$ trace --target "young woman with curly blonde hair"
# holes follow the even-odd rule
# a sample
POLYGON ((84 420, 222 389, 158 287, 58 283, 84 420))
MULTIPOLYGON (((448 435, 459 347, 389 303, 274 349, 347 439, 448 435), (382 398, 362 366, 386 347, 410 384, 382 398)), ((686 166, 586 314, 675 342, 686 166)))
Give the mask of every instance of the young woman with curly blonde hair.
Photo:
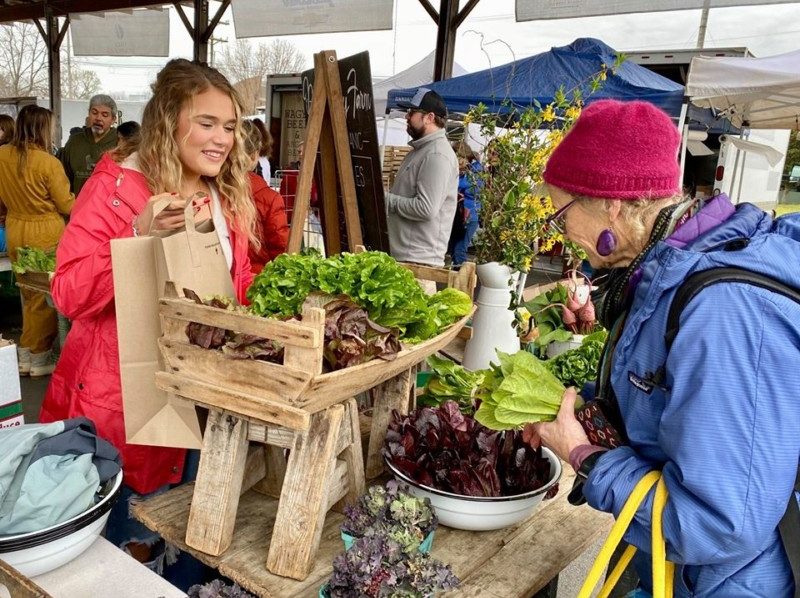
POLYGON ((247 246, 259 243, 254 233, 255 209, 249 195, 249 158, 243 147, 240 99, 226 78, 213 68, 181 59, 170 61, 158 75, 143 114, 140 140, 124 143, 102 157, 82 191, 58 250, 56 271, 51 290, 57 308, 73 322, 41 410, 40 421, 47 422, 82 415, 94 420, 98 432, 122 452, 126 501, 121 499, 119 512, 112 512, 106 536, 142 560, 153 558, 154 535, 127 517, 127 502, 181 481, 186 451, 127 444, 124 428, 110 240, 181 228, 185 224, 184 207, 198 191, 206 195, 204 200, 195 200, 195 217, 212 216, 239 300, 245 302, 245 292, 252 279, 247 246), (167 197, 172 200, 166 209, 152 218, 146 204, 167 197))

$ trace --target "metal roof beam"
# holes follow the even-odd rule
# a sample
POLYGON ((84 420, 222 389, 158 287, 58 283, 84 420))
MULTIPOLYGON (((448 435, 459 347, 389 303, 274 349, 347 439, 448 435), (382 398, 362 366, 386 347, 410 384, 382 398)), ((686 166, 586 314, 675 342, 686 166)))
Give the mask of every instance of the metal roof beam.
POLYGON ((65 16, 71 13, 91 13, 163 5, 168 3, 163 1, 159 2, 148 0, 48 0, 50 1, 27 2, 23 4, 11 4, 5 3, 0 6, 0 22, 22 21, 46 18, 46 8, 49 8, 53 16, 65 16))

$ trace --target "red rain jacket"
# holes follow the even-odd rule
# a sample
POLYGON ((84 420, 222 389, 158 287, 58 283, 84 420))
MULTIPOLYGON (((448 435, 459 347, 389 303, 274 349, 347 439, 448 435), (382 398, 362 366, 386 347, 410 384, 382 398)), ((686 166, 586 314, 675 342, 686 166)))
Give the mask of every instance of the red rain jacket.
MULTIPOLYGON (((139 493, 149 493, 167 484, 176 483, 181 479, 185 455, 184 449, 131 445, 126 443, 123 415, 110 243, 111 239, 133 236, 132 223, 152 195, 142 174, 115 163, 108 155, 104 155, 85 184, 73 209, 70 221, 58 246, 56 272, 51 284, 53 298, 58 310, 73 322, 46 394, 39 421, 43 423, 84 415, 95 422, 98 433, 121 451, 126 484, 139 493)), ((232 278, 238 299, 244 303, 246 290, 253 278, 250 268, 247 236, 230 226, 233 259, 232 278)))
POLYGON ((256 274, 260 273, 265 264, 287 250, 289 230, 284 199, 280 194, 269 187, 263 178, 250 171, 249 176, 251 188, 251 196, 257 210, 257 234, 261 242, 261 248, 257 251, 251 246, 249 255, 252 272, 256 274))

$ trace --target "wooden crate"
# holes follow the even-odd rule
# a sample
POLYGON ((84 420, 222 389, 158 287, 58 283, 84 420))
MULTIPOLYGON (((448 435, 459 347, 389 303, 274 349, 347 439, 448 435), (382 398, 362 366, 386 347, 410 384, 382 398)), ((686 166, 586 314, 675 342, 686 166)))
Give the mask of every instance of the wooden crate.
MULTIPOLYGON (((163 334, 159 342, 166 369, 155 376, 160 389, 211 410, 203 440, 200 464, 187 525, 185 544, 210 555, 220 555, 231 545, 240 494, 252 486, 279 499, 266 565, 270 573, 303 580, 310 572, 327 511, 353 501, 364 489, 364 468, 358 410, 354 395, 371 390, 375 398, 367 459, 371 471, 382 471, 380 453, 392 408, 406 413, 411 406, 413 367, 455 339, 470 316, 466 316, 432 340, 404 348, 392 361, 376 360, 339 371, 322 374, 325 310, 305 305, 301 320, 283 322, 201 305, 173 296, 159 300, 163 334), (279 341, 284 345, 284 364, 232 359, 221 352, 190 345, 184 329, 190 321, 279 341)), ((414 276, 436 280, 472 293, 475 283, 473 263, 456 272, 413 266, 414 276)))
POLYGON ((54 275, 54 272, 27 272, 24 274, 14 274, 17 286, 30 290, 50 295, 50 283, 54 275))
POLYGON ((384 157, 382 174, 383 178, 383 184, 385 189, 391 189, 400 166, 407 155, 413 149, 409 146, 384 146, 384 157))

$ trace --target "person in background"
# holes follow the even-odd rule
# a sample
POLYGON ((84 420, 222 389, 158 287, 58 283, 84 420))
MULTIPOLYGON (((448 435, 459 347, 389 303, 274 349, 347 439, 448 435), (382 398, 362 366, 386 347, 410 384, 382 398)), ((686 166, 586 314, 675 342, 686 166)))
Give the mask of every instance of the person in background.
POLYGON ((13 117, 5 114, 0 114, 0 146, 11 142, 14 134, 15 124, 13 117))
POLYGON ((477 175, 482 169, 481 164, 473 150, 466 142, 462 140, 455 149, 459 165, 459 178, 458 185, 459 199, 462 203, 463 209, 456 212, 456 218, 462 217, 464 226, 458 227, 454 221, 453 230, 460 229, 463 233, 455 238, 451 234, 452 250, 452 262, 454 266, 461 266, 467 259, 467 253, 473 238, 479 226, 479 214, 480 204, 478 196, 483 183, 477 175))
POLYGON ((128 444, 125 433, 111 257, 110 240, 146 235, 156 231, 180 229, 185 225, 185 204, 200 191, 207 199, 195 202, 195 212, 210 201, 213 219, 239 302, 246 303, 245 293, 253 278, 248 257, 249 244, 260 244, 254 230, 256 211, 251 199, 247 173, 252 161, 244 150, 241 126, 241 102, 237 92, 222 74, 210 67, 183 59, 173 59, 160 71, 152 87, 153 95, 143 110, 141 138, 103 155, 77 200, 73 214, 57 253, 57 268, 51 284, 53 299, 59 311, 72 320, 72 326, 42 405, 39 421, 45 423, 82 415, 94 420, 98 433, 121 451, 125 478, 121 497, 112 510, 106 532, 107 539, 157 570, 164 564, 164 546, 157 550, 158 535, 129 517, 129 505, 144 496, 164 490, 182 479, 186 450, 128 444), (165 210, 148 219, 147 203, 167 198, 171 201, 165 210))
POLYGON ((250 121, 252 122, 258 130, 261 136, 261 144, 259 148, 258 159, 258 163, 256 169, 256 173, 262 177, 269 186, 271 177, 271 166, 269 160, 271 156, 273 145, 273 138, 265 124, 260 118, 255 118, 250 121))
POLYGON ((141 128, 140 124, 135 121, 127 121, 120 124, 117 128, 117 143, 129 142, 134 143, 138 142, 141 128))
MULTIPOLYGON (((270 261, 280 254, 286 252, 289 234, 285 203, 281 195, 269 187, 263 178, 252 170, 248 173, 250 184, 251 196, 257 210, 256 227, 256 233, 260 241, 260 247, 251 246, 249 254, 252 272, 256 274, 260 273, 266 263, 270 261)), ((254 170, 258 163, 260 152, 263 145, 260 131, 257 125, 252 121, 244 120, 243 125, 245 151, 252 159, 251 166, 254 170)))
MULTIPOLYGON (((777 527, 788 507, 796 515, 798 507, 794 490, 800 452, 800 415, 795 374, 800 370, 800 305, 780 292, 737 281, 725 281, 702 288, 681 312, 678 332, 668 350, 665 339, 669 309, 683 284, 692 274, 720 267, 745 268, 796 289, 800 288, 800 217, 773 219, 753 203, 734 204, 721 194, 700 207, 680 194, 680 133, 669 116, 648 102, 600 100, 588 105, 548 160, 543 177, 556 210, 548 224, 585 249, 592 267, 608 269, 600 290, 599 320, 610 332, 601 360, 596 396, 606 418, 628 442, 611 450, 592 445, 575 415, 576 389, 567 389, 556 421, 532 425, 546 445, 575 469, 583 486, 574 490, 594 508, 618 516, 636 484, 650 471, 659 470, 669 492, 662 518, 667 558, 675 564, 674 590, 676 598, 795 597, 792 570, 777 527)), ((649 490, 624 538, 639 549, 634 560, 641 582, 638 597, 652 594, 651 557, 653 489, 649 490)), ((789 539, 796 539, 800 529, 792 528, 789 539)))
POLYGON ((117 104, 109 95, 97 94, 90 99, 87 120, 88 124, 76 134, 71 134, 67 142, 60 152, 59 156, 71 185, 71 189, 77 197, 103 153, 114 148, 117 144, 117 136, 113 125, 117 117, 117 104))
MULTIPOLYGON (((14 134, 14 130, 15 126, 13 117, 4 114, 0 114, 0 146, 7 144, 11 142, 14 134)), ((6 208, 0 201, 0 228, 4 229, 6 217, 6 208)), ((0 252, 5 252, 6 250, 5 232, 3 231, 0 241, 0 252)))
MULTIPOLYGON (((11 142, 0 147, 0 202, 7 211, 5 224, 8 250, 12 261, 16 260, 18 247, 29 246, 47 250, 55 249, 65 229, 64 217, 70 214, 75 200, 60 162, 51 153, 54 124, 51 110, 30 104, 20 110, 11 142)), ((21 339, 17 349, 19 373, 35 377, 48 375, 55 369, 50 350, 57 334, 57 315, 55 310, 47 305, 45 294, 21 289, 23 301, 23 326, 21 339)))
POLYGON ((413 149, 407 155, 400 166, 391 191, 386 195, 387 221, 391 255, 400 261, 409 262, 438 267, 444 266, 446 253, 456 209, 458 186, 458 163, 454 152, 447 140, 444 128, 447 116, 447 110, 443 99, 434 91, 421 87, 410 101, 398 103, 406 110, 407 131, 412 139, 410 143, 413 149))

